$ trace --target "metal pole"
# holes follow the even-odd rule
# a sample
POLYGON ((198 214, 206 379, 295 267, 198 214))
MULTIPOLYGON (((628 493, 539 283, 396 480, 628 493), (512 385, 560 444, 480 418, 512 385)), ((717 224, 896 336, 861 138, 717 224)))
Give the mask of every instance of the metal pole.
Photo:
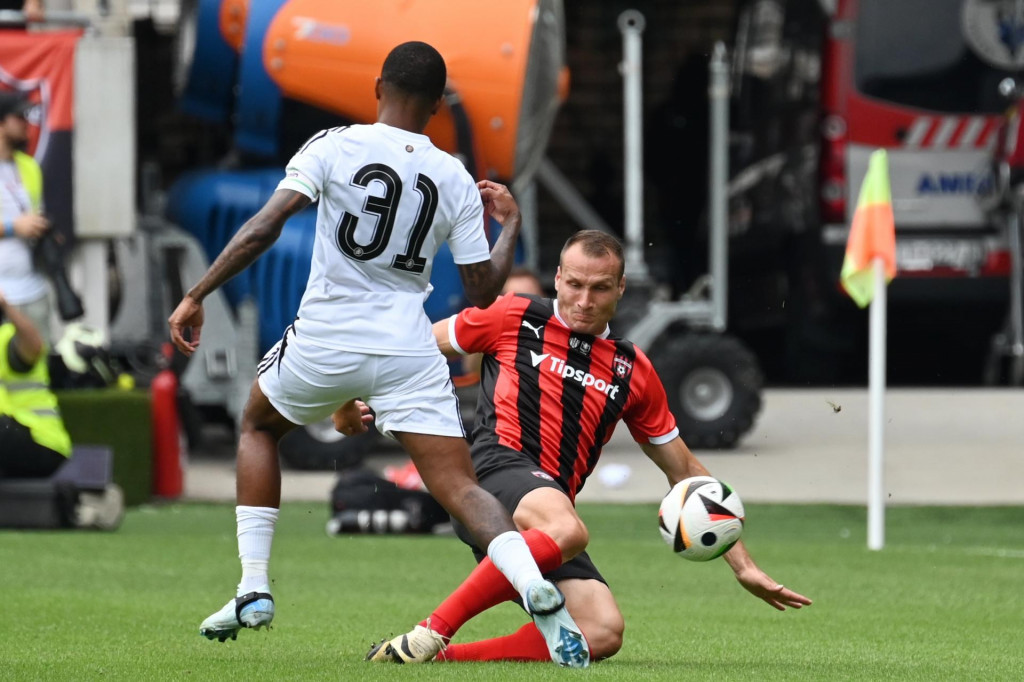
POLYGON ((642 91, 642 44, 641 35, 645 26, 644 16, 636 10, 626 10, 619 15, 618 24, 623 40, 623 60, 620 64, 620 71, 623 77, 624 113, 624 127, 625 241, 625 274, 635 282, 648 280, 648 272, 644 258, 643 229, 642 91))
POLYGON ((544 157, 537 169, 536 178, 548 191, 577 224, 585 229, 596 229, 612 234, 613 230, 587 202, 579 193, 569 180, 554 164, 550 159, 544 157))
POLYGON ((727 141, 728 125, 729 67, 725 45, 721 42, 716 42, 709 65, 709 89, 710 127, 709 164, 709 265, 712 284, 711 288, 712 326, 718 332, 724 331, 727 323, 728 284, 728 234, 727 211, 728 154, 727 141))
POLYGON ((539 254, 540 250, 538 213, 536 183, 536 179, 532 179, 523 186, 518 196, 518 201, 522 218, 521 234, 524 246, 526 266, 535 272, 539 271, 539 254))
MULTIPOLYGON (((1024 197, 1014 196, 1012 215, 1009 220, 1009 246, 1011 254, 1010 330, 1011 336, 1010 384, 1019 386, 1024 382, 1024 276, 1022 276, 1022 251, 1021 236, 1022 222, 1021 217, 1024 206, 1024 197)), ((1015 0, 1014 13, 1011 29, 1016 37, 1024 21, 1024 0, 1015 0)), ((1019 59, 1021 45, 1016 42, 1013 54, 1015 61, 1019 59)))
POLYGON ((874 257, 872 263, 875 296, 870 305, 869 316, 869 435, 867 534, 867 545, 870 550, 882 550, 885 544, 885 520, 886 502, 884 494, 884 474, 885 468, 884 445, 886 376, 887 292, 883 261, 880 257, 874 257))
POLYGON ((1014 197, 1014 208, 1007 217, 1008 233, 1008 245, 1010 252, 1010 334, 1010 371, 1009 375, 1010 385, 1018 386, 1024 384, 1024 288, 1024 275, 1022 275, 1022 260, 1024 256, 1021 251, 1021 214, 1024 209, 1024 198, 1014 197))

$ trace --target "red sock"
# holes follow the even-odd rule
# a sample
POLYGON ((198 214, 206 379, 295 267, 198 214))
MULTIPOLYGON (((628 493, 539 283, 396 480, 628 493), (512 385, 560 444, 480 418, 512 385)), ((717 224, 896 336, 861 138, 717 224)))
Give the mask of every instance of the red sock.
MULTIPOLYGON (((443 636, 450 638, 470 618, 498 604, 514 599, 519 596, 511 584, 486 556, 461 585, 442 602, 429 618, 429 627, 443 636)), ((536 528, 521 532, 542 574, 561 566, 562 561, 561 550, 550 536, 536 528)), ((421 625, 427 626, 427 621, 422 621, 421 625)))
POLYGON ((470 643, 449 645, 435 660, 439 661, 551 661, 550 654, 544 638, 532 621, 514 633, 506 636, 470 643))

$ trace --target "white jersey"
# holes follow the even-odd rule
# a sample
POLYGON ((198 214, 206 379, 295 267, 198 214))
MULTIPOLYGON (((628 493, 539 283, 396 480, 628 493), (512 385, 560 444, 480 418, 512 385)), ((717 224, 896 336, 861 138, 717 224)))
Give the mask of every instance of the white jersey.
POLYGON ((310 276, 297 314, 296 333, 304 341, 324 349, 393 355, 430 355, 439 352, 423 304, 431 289, 429 281, 435 253, 446 240, 457 264, 471 264, 490 259, 484 227, 482 202, 475 182, 458 160, 433 146, 428 137, 379 123, 328 129, 313 136, 290 161, 278 188, 297 191, 319 203, 310 276))

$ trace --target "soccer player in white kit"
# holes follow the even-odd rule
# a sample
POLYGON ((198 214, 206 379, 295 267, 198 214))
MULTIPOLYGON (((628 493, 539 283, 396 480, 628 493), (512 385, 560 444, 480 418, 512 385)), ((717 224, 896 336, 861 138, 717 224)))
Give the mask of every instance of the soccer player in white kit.
MULTIPOLYGON (((171 339, 188 356, 198 347, 203 319, 202 299, 257 259, 278 237, 286 220, 316 200, 319 204, 311 272, 295 322, 262 360, 243 415, 237 455, 237 526, 242 575, 235 598, 201 624, 200 633, 210 639, 234 639, 241 628, 269 626, 275 611, 269 587, 268 561, 281 499, 277 441, 297 425, 316 422, 357 396, 375 409, 378 428, 404 445, 433 496, 469 530, 530 607, 539 628, 552 634, 552 658, 564 665, 583 666, 589 662, 585 641, 564 608, 564 597, 541 573, 506 509, 477 484, 446 362, 438 350, 422 304, 429 293, 432 259, 443 242, 449 245, 470 303, 484 308, 494 301, 509 271, 521 220, 514 200, 504 186, 488 181, 475 182, 456 158, 435 148, 422 130, 440 106, 446 79, 445 62, 436 50, 423 42, 408 42, 389 52, 375 85, 378 107, 376 124, 332 128, 313 135, 289 162, 285 177, 263 208, 243 225, 169 318, 171 339), (484 231, 484 207, 504 228, 490 252, 484 231), (563 645, 577 652, 582 641, 583 655, 564 660, 563 645)), ((414 640, 395 654, 405 662, 419 662, 414 640)))

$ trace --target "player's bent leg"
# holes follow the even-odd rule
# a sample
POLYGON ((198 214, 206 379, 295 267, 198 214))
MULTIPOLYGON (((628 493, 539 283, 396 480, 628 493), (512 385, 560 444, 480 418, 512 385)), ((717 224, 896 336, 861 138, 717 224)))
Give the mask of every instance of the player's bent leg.
POLYGON ((430 628, 430 621, 416 626, 410 633, 380 643, 371 648, 366 657, 370 662, 419 663, 435 660, 485 661, 489 660, 534 661, 552 660, 563 667, 584 668, 589 665, 590 651, 586 639, 565 608, 565 598, 554 584, 545 580, 536 580, 526 591, 525 605, 535 620, 512 635, 473 643, 448 646, 447 639, 430 628))
POLYGON ((574 667, 585 667, 590 659, 584 638, 565 609, 563 596, 552 583, 544 580, 523 539, 516 529, 507 510, 495 497, 480 487, 473 470, 468 447, 464 439, 450 437, 395 431, 395 436, 411 456, 426 486, 434 496, 472 535, 478 547, 487 548, 488 556, 520 593, 549 645, 552 660, 559 664, 574 667))
POLYGON ((598 660, 610 657, 619 651, 622 645, 625 624, 620 610, 608 586, 598 580, 586 579, 567 579, 558 581, 557 585, 565 596, 567 608, 582 631, 590 647, 591 659, 598 660))
MULTIPOLYGON (((583 632, 590 647, 592 661, 610 657, 620 649, 624 625, 620 611, 607 586, 599 580, 570 578, 557 581, 557 585, 563 591, 570 612, 583 632)), ((475 642, 450 644, 436 658, 440 661, 544 661, 551 657, 544 636, 535 623, 529 623, 513 633, 500 637, 475 642)))
POLYGON ((499 534, 516 530, 510 514, 495 498, 480 487, 472 467, 468 446, 464 438, 405 432, 394 432, 395 436, 410 455, 426 487, 442 506, 469 530, 479 547, 486 548, 499 534))
POLYGON ((240 427, 240 435, 236 460, 237 466, 236 483, 238 505, 279 508, 281 479, 277 442, 296 426, 280 414, 263 392, 257 379, 253 384, 249 398, 244 409, 240 427))
POLYGON ((544 637, 552 661, 564 667, 583 668, 589 666, 590 654, 588 643, 580 629, 568 612, 564 595, 554 584, 546 580, 542 580, 532 583, 526 592, 525 605, 533 618, 537 628, 544 637))
MULTIPOLYGON (((547 581, 531 586, 524 601, 547 645, 551 659, 559 665, 570 667, 588 667, 592 650, 579 625, 566 607, 566 601, 558 587, 547 581)), ((584 550, 589 539, 588 531, 568 498, 562 491, 547 487, 539 487, 524 495, 515 508, 513 518, 519 528, 541 531, 555 541, 561 551, 564 560, 570 559, 584 550)))
POLYGON ((589 541, 589 533, 567 495, 560 490, 548 487, 538 487, 524 495, 513 512, 513 519, 517 527, 523 530, 538 529, 554 540, 561 550, 564 561, 568 561, 585 549, 589 541))

